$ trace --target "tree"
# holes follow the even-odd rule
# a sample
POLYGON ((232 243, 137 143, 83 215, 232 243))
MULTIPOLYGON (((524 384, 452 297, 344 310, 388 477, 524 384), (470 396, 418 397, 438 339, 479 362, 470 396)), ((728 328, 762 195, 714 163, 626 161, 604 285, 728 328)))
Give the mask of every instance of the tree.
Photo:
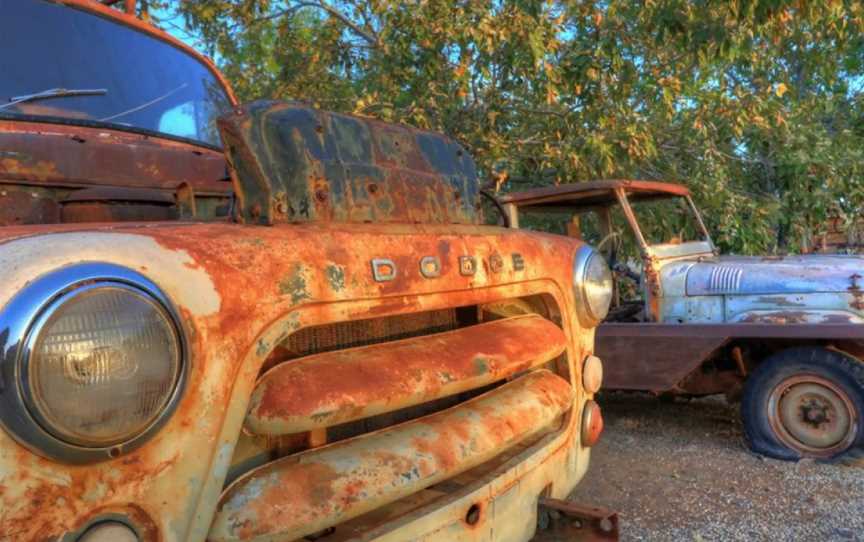
POLYGON ((606 177, 632 177, 678 181, 691 186, 722 249, 745 253, 801 249, 830 213, 856 218, 864 204, 862 184, 862 62, 864 58, 862 7, 855 1, 710 0, 582 1, 490 0, 333 0, 201 0, 161 6, 184 20, 217 59, 242 99, 265 97, 305 99, 320 107, 382 118, 446 132, 470 147, 485 175, 505 190, 606 177))

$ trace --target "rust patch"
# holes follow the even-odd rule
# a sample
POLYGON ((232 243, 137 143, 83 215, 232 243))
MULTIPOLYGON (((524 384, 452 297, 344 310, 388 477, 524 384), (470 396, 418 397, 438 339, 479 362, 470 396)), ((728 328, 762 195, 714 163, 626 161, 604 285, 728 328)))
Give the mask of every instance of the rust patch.
POLYGON ((851 283, 848 290, 853 297, 853 301, 850 303, 850 307, 857 310, 864 310, 864 293, 860 287, 859 280, 863 277, 856 273, 849 277, 851 283))
POLYGON ((794 301, 793 296, 777 295, 779 296, 762 296, 757 298, 756 302, 774 306, 785 307, 807 307, 806 303, 794 301))
POLYGON ((808 313, 801 311, 774 311, 774 312, 758 314, 750 314, 740 320, 743 323, 752 323, 775 324, 781 325, 788 324, 798 324, 807 323, 808 313))
POLYGON ((298 103, 261 101, 248 104, 219 120, 219 127, 228 150, 234 183, 239 199, 237 218, 244 222, 268 224, 302 221, 449 224, 478 224, 479 185, 474 160, 454 141, 438 134, 374 120, 315 110, 298 103))
MULTIPOLYGON (((216 454, 230 453, 232 435, 221 434, 233 398, 244 403, 270 347, 272 364, 280 361, 276 344, 299 328, 351 320, 400 315, 465 306, 542 293, 551 296, 562 309, 562 328, 578 350, 579 325, 571 320, 566 307, 571 300, 569 265, 579 242, 564 238, 475 226, 328 224, 277 225, 268 229, 220 223, 197 224, 160 223, 145 227, 135 224, 96 226, 75 225, 6 227, 0 234, 0 245, 11 241, 33 243, 26 238, 57 232, 77 232, 76 242, 87 244, 87 232, 131 234, 149 237, 168 252, 179 251, 210 280, 220 300, 219 311, 201 315, 184 306, 177 307, 189 335, 190 356, 195 360, 183 400, 161 433, 139 450, 117 460, 81 468, 51 463, 23 449, 1 458, 5 491, 0 499, 0 533, 14 532, 21 539, 41 539, 76 527, 92 510, 118 502, 135 502, 151 514, 162 533, 170 533, 173 526, 191 526, 203 538, 202 525, 194 519, 195 509, 206 515, 211 512, 222 483, 216 463, 230 461, 216 454), (494 251, 502 254, 521 253, 528 264, 518 278, 509 265, 483 285, 472 288, 471 280, 458 274, 457 256, 468 252, 483 260, 494 251), (345 269, 345 288, 337 295, 329 285, 324 270, 303 273, 306 293, 317 302, 304 304, 295 314, 291 296, 280 292, 280 282, 294 274, 298 262, 329 262, 345 269), (372 281, 368 259, 381 254, 390 255, 405 272, 385 286, 372 281), (442 275, 434 281, 422 278, 418 260, 432 253, 441 257, 442 275), (175 463, 161 465, 165 457, 178 458, 175 463), (544 247, 537 238, 546 239, 551 248, 544 247), (271 333, 259 342, 265 328, 271 333), (177 478, 190 481, 178 486, 177 478)), ((415 461, 419 473, 436 470, 431 456, 415 461)), ((482 345, 481 357, 493 361, 489 348, 501 347, 492 336, 482 345)), ((536 429, 537 417, 516 415, 510 423, 525 423, 536 429)), ((181 291, 185 287, 167 278, 159 283, 169 291, 181 291)), ((441 371, 442 383, 458 377, 457 372, 441 371)), ((18 448, 0 433, 0 442, 5 450, 18 448)), ((507 426, 489 416, 490 427, 503 431, 507 426)), ((349 494, 360 495, 369 487, 354 484, 349 494)), ((468 371, 475 373, 474 357, 469 359, 468 371)), ((155 274, 153 263, 143 262, 155 274)), ((391 359, 393 367, 404 360, 391 359)), ((457 434, 468 429, 456 426, 457 434)))
POLYGON ((252 397, 246 427, 250 432, 262 434, 289 434, 330 426, 395 410, 490 384, 555 358, 566 349, 566 339, 559 327, 535 314, 496 321, 438 334, 309 356, 276 367, 263 376, 252 397))
POLYGON ((560 416, 570 408, 574 396, 570 384, 546 370, 540 370, 513 381, 457 407, 388 429, 307 452, 299 456, 276 461, 251 473, 230 487, 224 496, 209 536, 213 542, 247 538, 252 536, 299 538, 353 518, 456 475, 484 462, 529 437, 553 429, 560 416))
MULTIPOLYGON (((119 189, 149 189, 173 202, 179 193, 195 194, 185 207, 194 215, 207 218, 226 217, 228 200, 233 187, 226 180, 226 164, 222 152, 185 143, 101 128, 59 125, 8 120, 0 120, 0 194, 0 225, 54 223, 62 219, 56 209, 64 199, 78 190, 96 187, 119 189), (30 197, 30 201, 16 196, 22 191, 30 197), (54 207, 54 212, 35 211, 54 207)), ((114 216, 93 208, 92 203, 75 202, 76 221, 112 221, 114 216)), ((138 220, 128 204, 117 212, 127 211, 126 220, 138 220)), ((169 215, 159 215, 149 220, 177 219, 176 213, 169 215)))

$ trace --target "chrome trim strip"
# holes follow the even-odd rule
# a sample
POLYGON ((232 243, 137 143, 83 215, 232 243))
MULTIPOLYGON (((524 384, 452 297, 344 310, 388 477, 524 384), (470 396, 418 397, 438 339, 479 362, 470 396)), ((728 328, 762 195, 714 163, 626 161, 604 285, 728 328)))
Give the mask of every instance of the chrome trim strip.
POLYGON ((82 464, 112 459, 142 445, 168 420, 176 408, 185 387, 188 373, 188 347, 178 313, 167 297, 157 285, 139 273, 115 264, 93 262, 70 265, 38 277, 16 294, 0 313, 0 424, 17 442, 37 454, 65 463, 82 464), (56 304, 84 287, 91 288, 105 284, 133 289, 157 302, 173 322, 180 347, 180 372, 172 394, 162 413, 141 433, 125 442, 106 447, 85 447, 58 439, 42 426, 28 405, 27 394, 23 388, 26 384, 26 363, 32 333, 38 323, 56 304))

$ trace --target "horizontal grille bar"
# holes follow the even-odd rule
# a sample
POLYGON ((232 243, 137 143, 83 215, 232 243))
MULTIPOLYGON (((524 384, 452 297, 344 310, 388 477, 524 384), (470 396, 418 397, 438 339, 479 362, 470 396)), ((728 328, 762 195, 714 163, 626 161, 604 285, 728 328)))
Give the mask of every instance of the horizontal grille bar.
POLYGON ((212 541, 247 540, 269 540, 276 537, 292 540, 330 527, 446 480, 487 461, 530 437, 556 429, 556 422, 572 406, 573 390, 569 383, 545 369, 540 369, 457 406, 404 424, 278 460, 254 470, 230 486, 223 495, 208 538, 212 541))
POLYGON ((437 334, 314 355, 281 364, 267 372, 260 380, 252 396, 245 427, 252 433, 269 435, 290 434, 331 426, 396 410, 482 387, 554 359, 566 349, 566 339, 561 329, 553 323, 536 315, 524 315, 437 334))

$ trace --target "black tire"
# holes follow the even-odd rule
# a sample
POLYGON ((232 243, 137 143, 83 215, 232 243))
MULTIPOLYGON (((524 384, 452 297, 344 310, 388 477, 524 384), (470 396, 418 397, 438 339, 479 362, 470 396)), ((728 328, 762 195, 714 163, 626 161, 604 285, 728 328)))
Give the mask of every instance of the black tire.
MULTIPOLYGON (((741 404, 741 412, 746 440, 754 452, 782 460, 797 460, 803 457, 813 457, 819 459, 839 459, 849 455, 860 455, 864 445, 864 363, 846 354, 820 347, 797 347, 781 351, 769 357, 755 369, 746 382, 741 404), (835 446, 813 451, 798 449, 788 444, 794 438, 786 431, 784 441, 782 416, 770 414, 776 409, 778 393, 795 378, 813 378, 828 382, 838 391, 845 395, 842 405, 851 411, 851 420, 845 438, 835 446), (774 429, 779 424, 782 428, 774 429)), ((803 406, 809 412, 810 406, 803 406)), ((826 414, 823 408, 821 415, 826 414)))

